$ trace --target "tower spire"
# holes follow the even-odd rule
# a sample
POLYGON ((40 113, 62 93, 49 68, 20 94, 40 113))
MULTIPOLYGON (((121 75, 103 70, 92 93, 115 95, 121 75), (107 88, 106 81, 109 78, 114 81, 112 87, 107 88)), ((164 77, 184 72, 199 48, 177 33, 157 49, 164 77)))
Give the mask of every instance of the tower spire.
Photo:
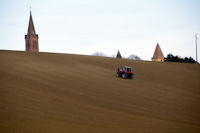
POLYGON ((160 47, 159 43, 158 42, 154 53, 152 59, 152 61, 159 61, 163 62, 164 60, 164 56, 160 47))
POLYGON ((118 50, 116 57, 117 58, 122 58, 120 51, 118 50))
POLYGON ((27 34, 29 35, 34 34, 36 34, 33 22, 31 10, 30 9, 30 14, 29 23, 28 30, 27 34))

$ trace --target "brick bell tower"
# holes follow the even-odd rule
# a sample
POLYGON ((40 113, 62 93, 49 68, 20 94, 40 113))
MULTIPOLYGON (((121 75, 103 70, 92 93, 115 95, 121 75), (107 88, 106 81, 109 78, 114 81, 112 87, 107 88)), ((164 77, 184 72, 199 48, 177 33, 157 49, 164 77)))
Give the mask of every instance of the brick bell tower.
POLYGON ((33 22, 31 11, 30 10, 30 14, 29 23, 27 35, 25 35, 25 42, 26 52, 39 52, 38 37, 39 39, 38 34, 36 34, 33 22))

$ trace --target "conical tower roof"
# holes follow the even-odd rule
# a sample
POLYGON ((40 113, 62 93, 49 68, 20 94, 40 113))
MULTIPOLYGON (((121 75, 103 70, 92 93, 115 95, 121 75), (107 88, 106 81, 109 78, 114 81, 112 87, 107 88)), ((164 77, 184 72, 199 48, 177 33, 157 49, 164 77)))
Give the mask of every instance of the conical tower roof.
POLYGON ((164 58, 164 56, 161 49, 159 45, 159 44, 158 42, 153 56, 152 59, 159 58, 164 58))
POLYGON ((122 58, 121 54, 120 54, 119 50, 118 50, 116 58, 122 58))
POLYGON ((29 35, 33 34, 31 35, 36 34, 34 26, 31 12, 30 11, 30 15, 29 22, 28 30, 27 34, 29 35))

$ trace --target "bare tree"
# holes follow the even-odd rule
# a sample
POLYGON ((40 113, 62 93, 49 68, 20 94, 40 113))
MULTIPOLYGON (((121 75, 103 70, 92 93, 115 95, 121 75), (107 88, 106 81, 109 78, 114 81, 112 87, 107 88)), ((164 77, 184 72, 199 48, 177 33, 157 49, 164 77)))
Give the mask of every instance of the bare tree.
POLYGON ((128 58, 128 59, 135 60, 141 60, 141 58, 140 57, 133 54, 131 54, 128 58))
POLYGON ((101 56, 106 57, 106 54, 105 54, 101 52, 95 52, 91 55, 96 56, 101 56))

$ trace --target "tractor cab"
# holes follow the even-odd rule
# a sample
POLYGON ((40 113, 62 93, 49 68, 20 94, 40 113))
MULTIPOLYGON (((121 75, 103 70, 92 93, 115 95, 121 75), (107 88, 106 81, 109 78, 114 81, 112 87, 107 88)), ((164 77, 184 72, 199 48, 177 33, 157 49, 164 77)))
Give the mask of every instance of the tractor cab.
POLYGON ((131 67, 125 66, 123 68, 122 66, 122 71, 132 72, 131 71, 131 67))

